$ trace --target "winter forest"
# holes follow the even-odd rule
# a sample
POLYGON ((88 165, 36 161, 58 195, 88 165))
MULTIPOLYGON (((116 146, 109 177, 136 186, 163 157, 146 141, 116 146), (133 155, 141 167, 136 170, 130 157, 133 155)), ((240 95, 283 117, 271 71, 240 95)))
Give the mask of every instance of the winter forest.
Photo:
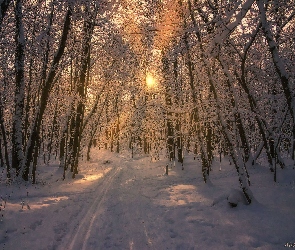
MULTIPOLYGON (((112 164, 107 155, 128 155, 129 160, 145 156, 151 164, 157 164, 169 179, 175 165, 180 169, 179 175, 188 171, 203 185, 212 185, 211 174, 219 175, 217 164, 227 159, 227 164, 234 172, 235 187, 240 191, 246 204, 251 206, 255 198, 251 181, 255 176, 254 168, 265 169, 264 176, 273 188, 278 181, 278 174, 289 170, 285 176, 293 175, 292 190, 294 194, 295 139, 295 1, 288 0, 76 0, 0 0, 0 159, 1 181, 8 190, 12 186, 31 187, 44 181, 40 176, 42 171, 52 165, 57 166, 60 181, 76 181, 85 165, 92 163, 97 155, 105 155, 104 164, 112 164)), ((97 247, 92 248, 83 244, 83 248, 73 246, 65 249, 106 249, 97 247)), ((2 210, 7 201, 3 189, 1 193, 2 210)), ((295 237, 286 240, 295 242, 295 237)), ((287 242, 279 242, 282 246, 287 242)), ((275 192, 270 188, 268 192, 275 192)))

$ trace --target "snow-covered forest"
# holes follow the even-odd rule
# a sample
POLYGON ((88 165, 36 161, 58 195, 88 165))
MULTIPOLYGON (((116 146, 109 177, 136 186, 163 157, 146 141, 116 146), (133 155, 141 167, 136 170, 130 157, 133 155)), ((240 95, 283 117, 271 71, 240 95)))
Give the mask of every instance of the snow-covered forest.
MULTIPOLYGON (((115 155, 136 160, 144 158, 146 169, 150 165, 157 166, 169 178, 177 166, 180 170, 177 174, 193 177, 204 189, 209 188, 214 204, 219 202, 212 191, 213 179, 224 178, 222 168, 236 173, 227 186, 232 183, 248 207, 259 201, 252 189, 252 179, 256 184, 267 182, 270 188, 267 192, 272 193, 277 200, 287 191, 294 210, 295 145, 295 2, 291 0, 57 0, 0 0, 0 130, 1 208, 2 213, 13 189, 22 190, 50 183, 53 175, 47 175, 55 165, 60 181, 75 183, 95 160, 104 166, 113 164, 115 155), (282 181, 291 188, 276 193, 276 185, 282 181), (99 158, 100 154, 106 157, 104 161, 99 158)), ((107 247, 74 246, 73 242, 68 249, 103 249, 107 247)), ((166 249, 166 244, 158 248, 149 243, 149 249, 166 249)), ((232 201, 226 197, 234 208, 241 197, 232 201)), ((107 191, 102 191, 103 198, 96 205, 103 203, 107 191)), ((180 249, 190 249, 191 245, 181 245, 180 249)), ((117 172, 112 172, 109 176, 110 182, 117 172)), ((295 247, 295 234, 294 239, 288 239, 295 247)), ((105 190, 110 186, 105 182, 105 190)), ((215 189, 217 197, 221 193, 215 189)), ((243 248, 233 245, 233 249, 243 248)), ((84 234, 89 238, 90 232, 84 234)))

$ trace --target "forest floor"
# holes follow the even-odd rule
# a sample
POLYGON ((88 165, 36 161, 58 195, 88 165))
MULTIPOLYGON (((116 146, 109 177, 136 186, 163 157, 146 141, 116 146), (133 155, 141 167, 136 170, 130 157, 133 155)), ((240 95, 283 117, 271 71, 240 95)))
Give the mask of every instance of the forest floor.
POLYGON ((199 161, 190 156, 185 158, 184 171, 178 164, 169 169, 169 175, 164 175, 166 162, 163 160, 152 162, 149 157, 137 157, 133 159, 127 154, 118 155, 103 150, 92 152, 93 158, 91 162, 81 163, 80 172, 74 180, 69 177, 62 181, 62 170, 56 165, 38 166, 38 184, 6 185, 2 172, 0 179, 1 210, 0 233, 0 250, 35 249, 85 250, 100 249, 132 249, 136 250, 153 249, 207 249, 271 249, 275 250, 295 247, 295 170, 290 166, 284 169, 278 169, 278 183, 273 182, 273 175, 268 168, 260 165, 253 166, 249 170, 252 183, 251 188, 256 200, 250 206, 240 203, 234 208, 230 207, 226 198, 231 194, 239 194, 239 185, 236 171, 226 158, 221 163, 216 159, 210 174, 211 184, 203 184, 199 161))

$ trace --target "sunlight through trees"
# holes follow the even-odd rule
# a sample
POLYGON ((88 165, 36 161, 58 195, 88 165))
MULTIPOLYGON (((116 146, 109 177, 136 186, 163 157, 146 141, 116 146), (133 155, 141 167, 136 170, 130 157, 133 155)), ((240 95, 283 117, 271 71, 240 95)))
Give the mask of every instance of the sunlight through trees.
POLYGON ((153 89, 151 88, 155 88, 157 85, 157 81, 155 77, 150 73, 147 73, 146 80, 147 87, 153 89))

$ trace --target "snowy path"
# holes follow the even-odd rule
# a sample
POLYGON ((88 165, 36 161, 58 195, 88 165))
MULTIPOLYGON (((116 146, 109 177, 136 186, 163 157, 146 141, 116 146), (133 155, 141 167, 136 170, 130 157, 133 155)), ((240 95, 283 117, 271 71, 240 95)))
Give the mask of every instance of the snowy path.
MULTIPOLYGON (((79 220, 76 227, 66 235, 57 249, 71 249, 75 250, 86 249, 159 249, 156 247, 163 243, 162 233, 167 233, 166 222, 164 218, 160 216, 159 209, 165 211, 161 205, 154 205, 153 200, 159 192, 156 182, 167 179, 163 174, 163 169, 158 166, 145 170, 139 163, 148 168, 148 159, 139 160, 132 164, 132 160, 123 160, 119 163, 123 167, 113 167, 111 171, 104 177, 96 187, 92 197, 87 197, 92 200, 82 212, 85 215, 79 215, 79 220), (161 234, 160 230, 164 230, 161 234)), ((167 240, 177 236, 171 229, 166 236, 167 240)), ((173 224, 173 220, 169 220, 168 225, 173 224)))
POLYGON ((97 218, 103 214, 103 210, 101 209, 101 205, 107 198, 106 196, 111 186, 114 185, 114 180, 117 175, 120 172, 121 168, 113 168, 109 174, 101 180, 97 186, 95 191, 92 197, 87 198, 93 200, 87 207, 85 214, 80 220, 78 224, 78 227, 73 230, 75 231, 70 233, 65 239, 67 243, 62 245, 57 248, 62 249, 86 249, 86 243, 88 242, 90 234, 93 230, 93 225, 97 218))
MULTIPOLYGON (((163 174, 164 170, 163 163, 151 163, 149 158, 135 159, 136 160, 122 158, 121 159, 112 161, 107 165, 110 169, 108 173, 100 179, 91 187, 92 191, 81 193, 79 200, 75 196, 73 201, 80 209, 73 210, 72 214, 67 221, 63 220, 57 228, 65 227, 71 229, 64 231, 56 230, 54 239, 58 239, 59 244, 54 244, 54 248, 61 249, 85 250, 88 249, 180 249, 184 246, 189 245, 189 240, 193 246, 194 242, 191 234, 181 236, 183 230, 178 228, 179 226, 174 223, 178 221, 174 216, 175 205, 186 205, 185 198, 181 199, 178 196, 187 192, 191 193, 195 191, 189 186, 186 192, 186 186, 176 192, 174 198, 167 196, 167 192, 174 192, 172 185, 176 184, 174 175, 168 177, 163 174), (178 246, 179 240, 184 241, 178 246)), ((191 196, 192 201, 201 201, 195 194, 187 194, 191 196)), ((68 212, 74 203, 66 203, 68 212)), ((187 209, 192 209, 192 205, 187 208, 185 206, 183 212, 187 209)), ((182 214, 178 223, 182 224, 181 218, 182 214)), ((199 203, 201 206, 208 205, 199 203)), ((189 230, 187 225, 184 229, 189 230)), ((199 208, 200 211, 204 209, 199 208)))
POLYGON ((295 170, 289 169, 278 172, 278 179, 284 182, 274 184, 267 168, 257 167, 250 170, 252 177, 252 190, 259 202, 250 206, 241 205, 233 209, 229 207, 225 198, 231 189, 238 187, 237 177, 234 168, 224 161, 220 172, 218 161, 210 176, 213 185, 203 184, 197 160, 186 158, 185 171, 179 165, 170 169, 168 176, 164 174, 165 161, 153 162, 147 157, 131 159, 126 155, 119 155, 100 150, 93 161, 83 163, 80 173, 75 180, 68 178, 62 182, 60 169, 56 166, 44 167, 43 178, 45 185, 30 185, 26 187, 2 186, 0 190, 1 197, 9 197, 6 204, 0 204, 2 219, 0 223, 0 249, 7 250, 23 249, 38 250, 102 250, 106 249, 117 250, 127 250, 202 249, 261 249, 269 250, 286 249, 285 245, 295 247, 295 191, 295 170))

